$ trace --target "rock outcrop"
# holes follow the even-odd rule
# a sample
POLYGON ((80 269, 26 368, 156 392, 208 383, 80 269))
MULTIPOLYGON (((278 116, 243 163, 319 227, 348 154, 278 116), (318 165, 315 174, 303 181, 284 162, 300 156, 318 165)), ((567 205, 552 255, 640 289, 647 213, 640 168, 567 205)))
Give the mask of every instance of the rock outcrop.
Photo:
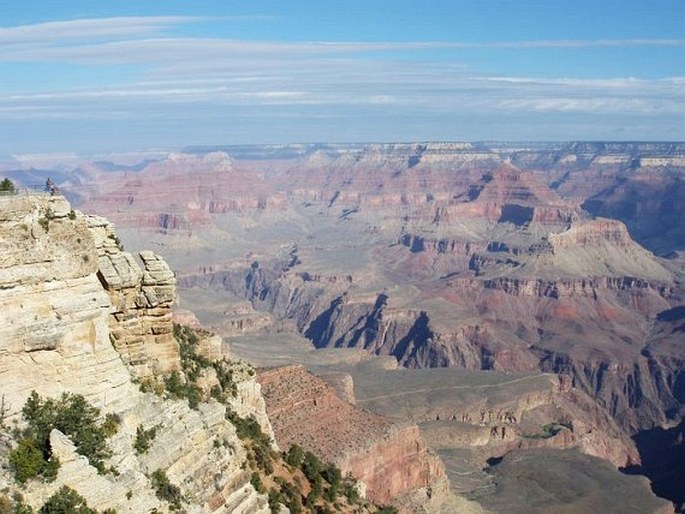
MULTIPOLYGON (((35 196, 0 198, 0 336, 0 380, 2 384, 2 423, 19 421, 19 414, 31 390, 43 396, 55 397, 64 392, 82 395, 103 414, 115 414, 120 421, 117 433, 110 440, 112 455, 105 464, 117 473, 101 474, 75 451, 71 441, 55 429, 50 436, 52 450, 62 463, 54 483, 31 482, 22 492, 27 503, 37 508, 63 484, 73 488, 95 508, 135 513, 155 510, 167 512, 170 505, 158 498, 147 475, 162 469, 172 483, 179 486, 188 512, 247 512, 269 513, 267 498, 252 487, 246 465, 247 453, 232 424, 224 418, 225 407, 214 401, 200 404, 198 410, 191 409, 185 401, 166 399, 139 391, 132 379, 179 368, 178 351, 173 340, 169 307, 174 295, 174 278, 163 260, 149 252, 142 252, 143 268, 117 246, 110 225, 72 210, 62 197, 35 196), (147 452, 133 449, 140 428, 155 428, 156 436, 147 452), (139 361, 134 360, 126 332, 138 330, 134 337, 139 361)), ((247 374, 237 377, 236 396, 231 401, 236 411, 265 420, 263 427, 269 429, 258 384, 247 374)), ((0 473, 0 486, 9 491, 15 487, 5 467, 0 473)), ((207 343, 207 353, 217 353, 216 344, 207 343)), ((8 447, 3 445, 0 458, 6 458, 8 447)))
POLYGON ((428 450, 420 435, 416 426, 394 426, 380 416, 358 409, 338 396, 333 388, 322 379, 308 372, 301 365, 260 371, 258 379, 262 387, 269 417, 272 421, 277 442, 284 448, 297 444, 320 455, 323 459, 337 465, 344 474, 348 473, 366 483, 366 495, 375 502, 387 503, 397 496, 415 489, 425 488, 444 477, 444 469, 439 459, 428 450))
POLYGON ((134 372, 137 378, 144 379, 179 369, 179 359, 178 346, 173 337, 171 308, 175 298, 175 278, 165 261, 150 251, 140 252, 139 256, 143 265, 142 269, 130 253, 124 251, 111 225, 103 218, 92 216, 87 219, 98 253, 98 277, 109 295, 112 306, 109 325, 113 344, 126 363, 134 372))
POLYGON ((109 296, 98 279, 98 254, 87 219, 76 212, 72 216, 69 204, 62 197, 10 197, 2 199, 0 229, 3 250, 0 267, 0 336, 2 343, 0 354, 0 373, 9 416, 19 413, 32 388, 45 395, 55 396, 66 390, 83 395, 97 407, 115 410, 124 409, 135 389, 119 355, 110 343, 108 322, 112 306, 109 296))

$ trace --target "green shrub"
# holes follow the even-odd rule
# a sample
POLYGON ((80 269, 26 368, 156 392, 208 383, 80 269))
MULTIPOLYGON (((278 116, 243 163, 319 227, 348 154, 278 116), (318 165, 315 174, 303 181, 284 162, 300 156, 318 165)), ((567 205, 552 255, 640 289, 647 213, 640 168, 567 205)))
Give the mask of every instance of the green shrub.
POLYGON ((290 447, 285 459, 288 464, 299 469, 302 464, 304 457, 304 451, 301 446, 294 444, 290 447))
POLYGON ((324 468, 323 463, 319 460, 317 456, 310 451, 305 452, 301 467, 301 469, 304 474, 310 482, 315 481, 320 475, 324 468))
POLYGON ((270 446, 271 442, 270 438, 262 432, 261 427, 254 416, 250 415, 246 418, 241 418, 238 414, 228 408, 226 411, 226 418, 235 426, 237 434, 240 439, 251 439, 270 446))
POLYGON ((163 395, 165 388, 165 384, 161 382, 155 380, 151 378, 145 378, 140 382, 139 387, 140 391, 144 393, 153 393, 159 396, 163 395))
POLYGON ((149 449, 153 440, 155 439, 157 430, 157 426, 151 428, 146 431, 140 424, 137 428, 135 440, 133 445, 135 450, 137 454, 142 454, 146 453, 149 449))
POLYGON ((67 486, 63 486, 54 494, 53 494, 41 508, 39 514, 96 514, 98 512, 88 507, 85 499, 72 489, 67 486))
POLYGON ((176 371, 172 371, 164 380, 165 389, 173 396, 179 397, 183 396, 185 384, 182 382, 180 374, 176 371))
POLYGON ((106 442, 107 437, 104 429, 98 424, 99 410, 88 403, 82 395, 72 395, 65 393, 58 402, 48 399, 42 403, 37 394, 32 393, 23 410, 24 415, 30 425, 34 426, 41 442, 45 447, 49 446, 49 434, 54 427, 69 437, 75 445, 78 453, 87 457, 90 463, 101 471, 104 465, 103 461, 111 455, 106 442))
POLYGON ((359 503, 360 499, 359 492, 354 482, 348 479, 347 478, 343 485, 343 493, 347 500, 348 504, 352 505, 359 503))
POLYGON ((105 415, 105 420, 102 426, 103 432, 104 430, 105 437, 109 438, 113 436, 117 433, 119 425, 121 424, 121 416, 115 413, 109 413, 105 415))
POLYGON ((164 470, 158 469, 151 476, 151 483, 156 492, 156 496, 160 499, 169 502, 171 510, 177 510, 181 508, 181 503, 183 499, 180 488, 170 482, 164 470))
POLYGON ((270 510, 271 510, 272 514, 276 514, 280 512, 280 504, 285 503, 285 499, 283 495, 280 491, 275 488, 271 488, 268 493, 268 502, 270 510))
POLYGON ((16 188, 13 182, 8 178, 4 178, 0 183, 0 193, 11 194, 17 193, 16 192, 16 188))
POLYGON ((311 483, 311 488, 309 493, 306 499, 305 504, 309 509, 313 508, 317 501, 321 497, 323 490, 323 486, 321 478, 319 478, 311 483))
POLYGON ((276 477, 275 480, 280 487, 282 501, 290 510, 291 514, 297 514, 303 512, 302 493, 298 486, 280 477, 276 477))
POLYGON ((321 475, 332 487, 339 488, 341 484, 342 480, 342 476, 341 472, 339 468, 332 464, 329 464, 322 470, 321 475))
POLYGON ((45 473, 48 466, 48 462, 43 453, 38 447, 36 439, 29 437, 20 440, 16 448, 11 451, 9 455, 9 460, 10 468, 13 472, 16 480, 20 483, 24 483, 29 479, 34 478, 45 473))
POLYGON ((172 371, 165 379, 164 384, 167 391, 172 397, 180 399, 187 399, 190 407, 196 411, 202 399, 202 391, 197 385, 190 383, 183 383, 180 374, 176 371, 172 371))
POLYGON ((221 388, 224 393, 229 394, 233 397, 237 397, 237 385, 234 381, 233 376, 233 372, 230 368, 230 363, 224 360, 214 361, 212 365, 214 369, 221 388))
POLYGON ((221 387, 217 385, 214 385, 210 390, 210 396, 216 400, 221 403, 227 403, 228 399, 226 395, 224 393, 221 387))
POLYGON ((255 471, 251 475, 250 483, 251 483, 254 488, 258 493, 263 494, 266 490, 259 473, 255 471))
POLYGON ((111 454, 106 442, 107 436, 105 429, 98 424, 99 410, 88 403, 83 396, 64 393, 59 400, 43 399, 33 390, 22 410, 22 414, 28 426, 23 432, 23 439, 13 453, 15 474, 18 480, 36 470, 38 453, 42 454, 43 466, 35 476, 42 475, 47 478, 56 473, 58 462, 52 457, 49 439, 51 430, 57 429, 69 437, 76 447, 76 451, 87 458, 91 464, 101 473, 105 472, 104 462, 111 454))
POLYGON ((252 454, 255 462, 258 468, 262 470, 268 475, 272 474, 274 470, 273 465, 273 458, 272 451, 269 446, 262 445, 258 444, 253 444, 251 448, 252 454))

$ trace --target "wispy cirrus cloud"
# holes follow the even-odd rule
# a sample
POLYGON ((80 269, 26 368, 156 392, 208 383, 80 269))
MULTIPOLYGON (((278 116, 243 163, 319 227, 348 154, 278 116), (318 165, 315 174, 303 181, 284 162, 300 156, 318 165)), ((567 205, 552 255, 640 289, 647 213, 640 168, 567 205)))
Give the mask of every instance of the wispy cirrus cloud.
POLYGON ((12 27, 0 27, 0 41, 3 45, 67 43, 79 40, 128 38, 136 36, 147 36, 181 24, 199 21, 203 18, 182 16, 153 16, 149 17, 119 17, 58 21, 12 27))
POLYGON ((641 120, 662 116, 672 120, 685 114, 685 77, 651 78, 623 77, 595 78, 567 76, 548 77, 478 72, 460 60, 469 50, 520 50, 523 54, 541 49, 587 49, 589 56, 597 48, 675 48, 685 46, 685 39, 611 39, 467 42, 451 41, 348 42, 300 41, 262 41, 183 36, 171 33, 179 27, 204 22, 205 18, 161 16, 66 21, 0 29, 0 65, 9 69, 17 63, 64 65, 64 75, 69 76, 71 63, 94 71, 128 64, 136 71, 103 84, 75 80, 65 83, 36 80, 36 89, 28 78, 25 87, 0 89, 0 121, 12 122, 68 120, 78 122, 125 122, 131 125, 153 123, 180 128, 188 119, 199 124, 209 119, 274 120, 296 124, 301 120, 352 119, 367 120, 370 112, 375 120, 424 119, 447 121, 451 118, 488 121, 493 127, 503 115, 523 119, 529 114, 547 116, 630 117, 641 120))
MULTIPOLYGON (((0 43, 4 47, 0 54, 0 61, 64 61, 94 63, 133 63, 188 59, 192 57, 210 57, 220 55, 314 55, 442 49, 557 49, 643 47, 685 47, 685 39, 647 39, 643 38, 623 39, 498 41, 465 42, 459 41, 398 41, 394 42, 306 41, 292 42, 276 41, 234 40, 218 38, 184 37, 160 37, 175 27, 208 21, 213 18, 182 16, 149 16, 145 17, 116 17, 59 21, 13 27, 0 28, 0 43)), ((255 18, 237 16, 233 19, 255 18)))

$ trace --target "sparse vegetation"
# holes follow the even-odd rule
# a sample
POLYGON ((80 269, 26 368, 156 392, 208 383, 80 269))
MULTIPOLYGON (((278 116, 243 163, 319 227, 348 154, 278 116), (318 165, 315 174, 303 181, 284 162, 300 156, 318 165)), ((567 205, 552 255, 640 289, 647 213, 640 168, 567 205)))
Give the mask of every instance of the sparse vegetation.
POLYGON ((180 375, 177 371, 173 371, 170 375, 165 378, 164 383, 165 389, 172 397, 179 398, 184 398, 188 400, 189 406, 193 409, 197 409, 202 398, 202 392, 200 388, 188 380, 184 383, 180 375))
POLYGON ((204 370, 214 369, 218 382, 210 391, 210 396, 220 402, 227 403, 229 398, 237 396, 237 388, 233 376, 232 362, 225 360, 212 361, 199 353, 197 347, 200 341, 200 337, 209 335, 203 331, 195 330, 183 325, 174 324, 173 333, 179 345, 182 371, 186 379, 185 383, 178 372, 172 372, 165 380, 165 389, 173 396, 177 398, 186 398, 192 408, 196 409, 203 398, 202 390, 195 384, 204 370))
POLYGON ((255 490, 261 494, 265 494, 266 490, 262 481, 259 473, 255 471, 255 472, 252 473, 250 481, 255 490))
POLYGON ((87 457, 90 463, 101 473, 105 472, 104 460, 111 455, 106 442, 108 435, 112 433, 113 417, 101 426, 98 421, 99 410, 92 406, 80 395, 63 394, 59 400, 42 398, 33 390, 22 410, 22 415, 28 426, 23 430, 17 431, 18 441, 17 445, 10 453, 9 458, 10 466, 17 480, 22 483, 29 479, 40 476, 46 479, 54 478, 59 466, 58 460, 52 455, 49 439, 51 430, 57 429, 69 437, 75 445, 78 453, 87 457))
POLYGON ((96 510, 92 509, 87 506, 86 500, 75 491, 67 486, 63 486, 54 494, 53 494, 41 508, 39 514, 98 514, 96 510))
POLYGON ((377 514, 398 514, 398 510, 396 507, 387 505, 385 506, 380 506, 378 509, 377 514))
POLYGON ((49 232, 49 219, 46 217, 41 217, 38 219, 38 223, 43 229, 46 233, 49 232))
POLYGON ((0 496, 0 514, 12 514, 12 510, 13 510, 11 501, 5 495, 1 495, 3 496, 0 496))
POLYGON ((0 183, 0 195, 4 195, 15 194, 16 192, 16 188, 13 182, 8 178, 4 178, 0 183))
POLYGON ((146 393, 153 393, 159 396, 163 395, 165 388, 164 383, 155 380, 150 378, 144 378, 139 384, 139 388, 141 392, 146 393))
POLYGON ((248 453, 248 460, 252 466, 262 470, 267 474, 272 474, 274 469, 274 460, 279 456, 271 447, 271 440, 267 435, 262 432, 261 427, 255 418, 252 415, 244 419, 231 410, 227 408, 226 413, 226 418, 235 426, 238 437, 247 443, 248 453))
POLYGON ((17 446, 9 453, 9 461, 10 467, 14 473, 15 479, 20 483, 24 483, 28 480, 40 476, 47 480, 54 480, 59 466, 58 458, 50 456, 46 457, 43 449, 39 447, 35 438, 31 437, 26 437, 18 441, 17 446))
POLYGON ((115 413, 106 413, 105 420, 102 426, 104 432, 106 437, 109 438, 116 434, 121 423, 121 416, 115 413))
POLYGON ((572 430, 572 426, 570 424, 561 422, 554 422, 542 426, 542 433, 526 435, 523 437, 530 439, 547 439, 553 437, 559 433, 563 429, 568 429, 572 430))
POLYGON ((296 468, 300 467, 304 458, 304 451, 300 445, 293 444, 290 448, 285 458, 286 462, 290 465, 296 468))
POLYGON ((0 495, 0 514, 35 514, 32 508, 24 503, 22 493, 15 493, 14 497, 14 501, 10 500, 5 494, 0 495))
MULTIPOLYGON (((355 481, 350 478, 343 479, 342 474, 337 467, 323 462, 314 454, 294 444, 286 454, 282 455, 273 450, 271 438, 263 432, 259 423, 254 416, 242 417, 229 407, 230 399, 237 395, 236 375, 242 377, 254 374, 254 370, 247 366, 226 360, 214 361, 199 353, 199 346, 206 333, 179 325, 174 325, 173 333, 179 344, 182 372, 173 371, 160 382, 149 380, 141 382, 141 390, 187 399, 191 408, 197 408, 200 402, 204 400, 202 391, 197 384, 205 372, 213 370, 218 382, 210 389, 210 396, 226 405, 225 416, 234 426, 247 451, 247 458, 242 467, 250 472, 250 481, 255 490, 268 495, 271 512, 278 512, 282 503, 294 513, 301 512, 323 513, 344 511, 354 505, 374 508, 370 503, 360 499, 355 481)), ((171 484, 162 470, 158 470, 149 477, 159 498, 169 501, 171 510, 180 510, 183 498, 177 486, 171 484)), ((140 425, 137 430, 134 446, 139 455, 147 451, 155 434, 155 428, 146 430, 140 425)), ((228 440, 213 439, 213 449, 229 446, 228 440)))
POLYGON ((170 510, 179 510, 181 507, 181 503, 183 500, 183 496, 179 487, 171 483, 163 470, 158 469, 150 476, 152 487, 155 489, 156 495, 159 499, 169 502, 170 506, 170 510))
POLYGON ((49 232, 50 221, 54 219, 55 217, 54 211, 49 207, 47 207, 43 215, 38 220, 38 224, 43 228, 46 233, 49 232))
POLYGON ((137 428, 135 440, 133 445, 135 450, 137 454, 143 454, 147 452, 151 446, 152 441, 155 439, 158 427, 156 426, 146 430, 140 424, 137 428))

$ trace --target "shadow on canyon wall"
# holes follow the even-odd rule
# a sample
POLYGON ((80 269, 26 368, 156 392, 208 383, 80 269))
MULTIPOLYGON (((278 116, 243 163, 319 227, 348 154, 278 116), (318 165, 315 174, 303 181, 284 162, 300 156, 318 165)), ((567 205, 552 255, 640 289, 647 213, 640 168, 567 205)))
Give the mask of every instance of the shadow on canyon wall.
POLYGON ((652 483, 652 489, 655 494, 673 502, 677 512, 685 512, 685 417, 677 426, 667 429, 659 427, 636 434, 633 438, 636 444, 642 460, 642 466, 632 466, 623 470, 626 474, 641 474, 649 478, 652 483))

